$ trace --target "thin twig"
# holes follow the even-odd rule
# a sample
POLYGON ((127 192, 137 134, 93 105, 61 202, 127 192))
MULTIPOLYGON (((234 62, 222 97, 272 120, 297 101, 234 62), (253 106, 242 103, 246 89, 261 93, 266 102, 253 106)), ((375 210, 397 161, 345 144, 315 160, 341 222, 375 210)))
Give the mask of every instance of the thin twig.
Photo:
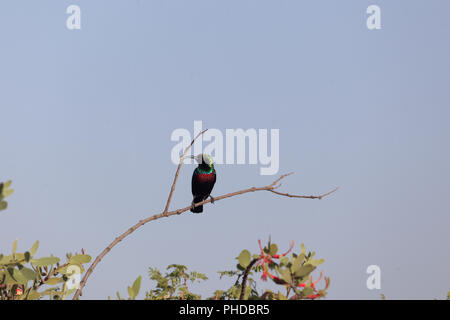
POLYGON ((201 132, 197 134, 197 135, 191 142, 189 146, 185 148, 184 152, 180 158, 180 161, 178 165, 174 179, 169 195, 164 211, 165 212, 167 212, 174 192, 176 183, 178 179, 179 173, 184 160, 186 154, 189 149, 191 148, 195 141, 199 136, 204 134, 208 129, 206 129, 201 132))
POLYGON ((339 187, 336 188, 329 192, 321 195, 316 196, 312 195, 308 196, 302 195, 292 195, 288 193, 283 193, 273 190, 274 189, 270 190, 269 191, 279 195, 295 198, 315 199, 319 199, 319 200, 333 193, 339 189, 339 187))

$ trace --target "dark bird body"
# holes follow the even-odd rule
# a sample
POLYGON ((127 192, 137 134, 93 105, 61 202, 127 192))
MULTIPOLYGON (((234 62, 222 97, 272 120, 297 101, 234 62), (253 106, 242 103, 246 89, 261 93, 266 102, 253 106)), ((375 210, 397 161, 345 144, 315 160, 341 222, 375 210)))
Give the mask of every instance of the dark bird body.
MULTIPOLYGON (((200 155, 194 158, 200 163, 193 173, 191 188, 192 186, 193 204, 206 200, 209 196, 213 199, 210 195, 216 181, 216 172, 213 165, 212 158, 207 155, 200 155)), ((190 211, 194 213, 199 213, 203 212, 203 205, 195 207, 192 207, 190 211)))

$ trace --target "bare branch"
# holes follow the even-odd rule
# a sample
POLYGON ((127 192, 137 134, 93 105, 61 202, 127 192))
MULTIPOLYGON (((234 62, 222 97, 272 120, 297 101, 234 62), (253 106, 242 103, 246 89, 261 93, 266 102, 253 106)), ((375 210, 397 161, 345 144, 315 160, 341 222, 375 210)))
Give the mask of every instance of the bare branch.
POLYGON ((336 187, 336 188, 329 192, 321 195, 316 196, 312 195, 308 196, 302 195, 292 195, 288 193, 283 193, 276 191, 273 189, 269 190, 269 191, 279 195, 296 198, 316 199, 320 199, 319 200, 333 193, 339 189, 339 187, 336 187))
MULTIPOLYGON (((98 264, 109 251, 121 241, 140 227, 149 222, 165 217, 169 217, 175 215, 179 215, 191 209, 192 205, 172 211, 168 211, 168 209, 178 177, 179 171, 185 155, 187 151, 192 145, 195 139, 206 131, 205 130, 198 135, 192 142, 190 146, 186 149, 180 161, 166 206, 165 210, 162 213, 156 214, 145 219, 141 220, 122 234, 114 239, 97 257, 85 273, 79 287, 73 296, 73 300, 77 300, 81 294, 84 287, 88 279, 98 264)), ((281 176, 270 184, 263 187, 253 187, 219 196, 214 198, 214 201, 217 201, 235 196, 258 191, 269 191, 277 194, 283 196, 301 198, 320 199, 336 191, 337 188, 332 191, 322 195, 316 196, 310 196, 292 195, 285 193, 281 193, 274 190, 279 182, 286 177, 293 173, 288 173, 281 176)), ((195 207, 206 204, 211 202, 211 198, 194 204, 195 207)))

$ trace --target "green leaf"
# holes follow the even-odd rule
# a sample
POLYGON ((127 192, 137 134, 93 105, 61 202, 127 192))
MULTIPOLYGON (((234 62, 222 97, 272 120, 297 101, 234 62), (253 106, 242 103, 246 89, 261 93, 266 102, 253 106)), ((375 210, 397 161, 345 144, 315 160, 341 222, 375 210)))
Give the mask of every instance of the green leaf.
POLYGON ((17 261, 22 260, 26 259, 25 258, 25 257, 24 253, 16 253, 14 256, 17 261))
POLYGON ((7 189, 11 186, 12 182, 10 179, 9 181, 8 181, 4 183, 3 184, 4 189, 7 189))
POLYGON ((291 274, 289 269, 286 268, 281 271, 281 276, 283 280, 289 283, 292 281, 291 274))
POLYGON ((6 201, 0 201, 0 211, 3 210, 7 209, 8 204, 7 203, 6 201))
POLYGON ((12 253, 15 254, 17 250, 17 240, 18 242, 17 238, 13 243, 12 248, 12 253))
POLYGON ((276 244, 272 244, 270 245, 269 254, 272 256, 276 254, 277 254, 278 250, 278 246, 276 244))
POLYGON ((305 259, 306 258, 304 253, 302 253, 296 258, 300 260, 300 262, 303 262, 305 259))
POLYGON ((37 250, 39 246, 39 241, 37 240, 33 245, 30 250, 29 252, 30 252, 31 257, 33 257, 37 251, 37 250))
POLYGON ((239 265, 245 269, 251 262, 251 255, 249 251, 247 250, 243 250, 240 254, 238 258, 239 264, 239 265))
POLYGON ((8 181, 4 183, 1 189, 1 192, 0 192, 3 198, 5 198, 11 195, 14 191, 14 189, 8 189, 11 185, 12 182, 10 181, 8 181))
POLYGON ((130 298, 134 299, 136 296, 133 290, 129 285, 128 288, 128 293, 130 298))
POLYGON ((288 265, 289 262, 289 258, 288 257, 284 257, 280 259, 280 264, 283 265, 288 265))
POLYGON ((6 189, 8 190, 3 190, 3 197, 5 198, 13 194, 14 193, 14 189, 6 189))
POLYGON ((301 253, 306 256, 306 250, 304 245, 302 242, 301 247, 301 253))
POLYGON ((293 274, 297 277, 302 278, 310 274, 315 268, 315 267, 309 264, 308 264, 301 266, 299 270, 293 274))
POLYGON ((8 256, 1 255, 0 258, 0 264, 5 264, 10 263, 13 259, 12 260, 12 255, 8 255, 8 256))
POLYGON ((12 285, 17 284, 19 283, 13 278, 14 270, 13 268, 7 268, 7 272, 4 273, 5 278, 4 279, 4 283, 8 285, 12 285))
POLYGON ((12 276, 15 281, 20 284, 25 284, 29 281, 21 271, 22 270, 14 269, 13 268, 13 272, 12 276))
POLYGON ((45 280, 45 284, 50 285, 55 285, 61 282, 63 282, 63 279, 62 278, 52 277, 54 278, 49 278, 46 282, 45 280))
POLYGON ((136 297, 139 293, 141 284, 142 276, 139 276, 134 282, 132 286, 133 291, 135 294, 136 297))
POLYGON ((321 264, 325 262, 325 259, 310 259, 312 260, 308 261, 308 264, 310 264, 316 267, 321 264))
POLYGON ((36 259, 32 259, 31 262, 32 263, 36 266, 38 267, 42 266, 46 266, 58 263, 60 260, 59 258, 55 257, 44 257, 42 258, 36 259))
POLYGON ((37 274, 33 270, 29 268, 23 267, 20 271, 20 272, 25 279, 29 281, 35 280, 37 278, 37 274))
POLYGON ((78 255, 73 256, 70 258, 70 262, 71 264, 75 263, 82 264, 90 262, 92 258, 88 255, 84 255, 80 254, 78 255))
POLYGON ((292 272, 295 273, 299 272, 303 261, 303 260, 301 255, 296 258, 293 258, 293 262, 291 268, 292 272))

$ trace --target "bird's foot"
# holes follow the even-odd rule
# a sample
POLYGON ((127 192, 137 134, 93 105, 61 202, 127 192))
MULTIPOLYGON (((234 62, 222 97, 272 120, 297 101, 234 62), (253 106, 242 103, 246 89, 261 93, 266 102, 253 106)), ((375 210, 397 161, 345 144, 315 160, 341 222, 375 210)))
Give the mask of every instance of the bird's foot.
POLYGON ((193 202, 192 200, 190 212, 191 210, 193 213, 195 206, 194 200, 193 202))
POLYGON ((214 196, 213 198, 210 194, 209 198, 210 196, 211 202, 213 205, 215 201, 214 196))

